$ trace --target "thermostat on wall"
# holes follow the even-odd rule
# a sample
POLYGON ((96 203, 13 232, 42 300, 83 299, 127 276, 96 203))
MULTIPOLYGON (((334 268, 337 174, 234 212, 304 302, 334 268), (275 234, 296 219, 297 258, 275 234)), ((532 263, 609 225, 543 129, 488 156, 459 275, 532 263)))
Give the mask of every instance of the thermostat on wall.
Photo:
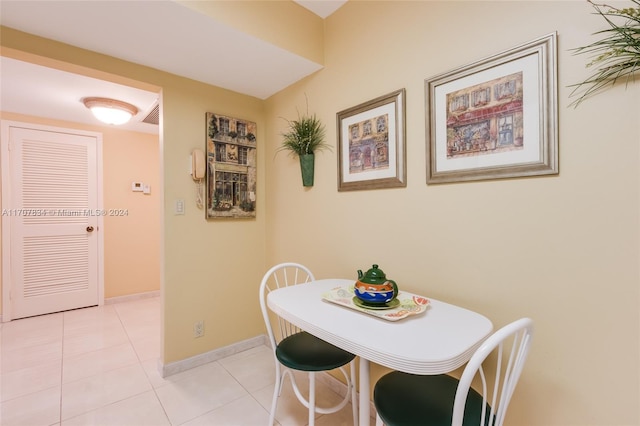
POLYGON ((144 184, 141 182, 132 182, 132 191, 135 192, 143 192, 144 188, 144 184))

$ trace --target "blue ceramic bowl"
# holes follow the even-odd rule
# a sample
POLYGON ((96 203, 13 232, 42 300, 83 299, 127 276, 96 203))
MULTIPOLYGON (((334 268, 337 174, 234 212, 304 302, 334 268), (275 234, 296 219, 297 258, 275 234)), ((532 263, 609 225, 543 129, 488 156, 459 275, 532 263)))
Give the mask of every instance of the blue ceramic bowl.
POLYGON ((394 290, 384 290, 380 291, 368 290, 363 291, 356 287, 354 291, 355 296, 364 303, 374 305, 379 305, 387 303, 394 299, 394 290))

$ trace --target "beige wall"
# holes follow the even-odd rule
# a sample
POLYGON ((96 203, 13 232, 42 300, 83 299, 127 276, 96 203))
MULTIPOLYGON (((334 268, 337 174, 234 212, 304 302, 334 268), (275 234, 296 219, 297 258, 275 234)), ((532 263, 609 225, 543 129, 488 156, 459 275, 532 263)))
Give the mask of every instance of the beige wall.
MULTIPOLYGON (((289 260, 307 264, 318 277, 356 277, 356 271, 375 263, 407 290, 460 305, 487 315, 497 328, 521 316, 531 316, 537 325, 533 348, 507 417, 508 425, 639 425, 639 412, 639 202, 640 85, 637 81, 626 88, 622 84, 593 98, 576 109, 568 107, 569 86, 585 79, 587 57, 571 55, 570 49, 592 42, 591 33, 607 27, 586 2, 372 2, 350 1, 326 20, 324 70, 268 99, 269 148, 267 152, 268 264, 289 260), (559 176, 426 186, 424 80, 547 34, 558 31, 559 81, 560 172, 559 176), (408 186, 400 189, 338 193, 336 189, 336 152, 317 155, 315 187, 302 188, 298 163, 283 154, 273 158, 284 123, 278 117, 296 117, 296 107, 304 107, 306 93, 311 108, 326 124, 330 142, 335 144, 336 112, 404 87, 407 91, 407 150, 408 186)), ((380 367, 372 371, 372 381, 384 372, 380 367)))
POLYGON ((162 187, 160 181, 160 153, 158 136, 143 133, 123 132, 107 128, 103 133, 103 156, 104 208, 127 211, 126 217, 106 216, 104 220, 105 270, 105 298, 160 290, 160 244, 161 224, 160 220, 162 187), (131 191, 131 183, 135 181, 150 185, 152 193, 146 194, 131 191))
POLYGON ((323 19, 291 1, 222 1, 178 0, 180 3, 238 30, 308 59, 319 64, 323 64, 324 23, 323 19))
MULTIPOLYGON (((639 296, 638 292, 640 88, 637 83, 606 91, 575 109, 568 107, 568 85, 587 77, 586 58, 573 56, 569 49, 591 42, 590 34, 603 27, 586 2, 364 2, 352 0, 325 21, 325 69, 264 102, 108 57, 3 29, 0 44, 162 87, 163 97, 161 155, 163 177, 161 259, 164 327, 162 363, 176 361, 263 333, 256 293, 265 266, 287 260, 305 262, 319 278, 350 276, 376 262, 405 289, 481 311, 498 327, 520 316, 532 316, 537 327, 533 350, 513 400, 508 420, 511 425, 631 425, 639 423, 639 296), (552 32, 559 31, 560 176, 429 186, 425 185, 424 79, 552 32), (308 95, 310 108, 326 123, 330 143, 335 144, 335 113, 402 87, 407 88, 407 124, 408 188, 337 193, 336 152, 317 155, 315 187, 303 189, 297 162, 284 154, 275 155, 284 123, 279 117, 294 117, 308 95), (256 220, 207 222, 195 207, 194 187, 185 166, 191 149, 204 146, 204 113, 218 112, 258 122, 258 207, 256 220), (198 340, 191 337, 193 322, 205 319, 206 336, 198 340), (173 216, 173 200, 187 199, 187 215, 173 216)), ((373 380, 385 370, 374 367, 373 380)))
POLYGON ((179 360, 256 336, 264 332, 257 295, 260 280, 265 270, 265 149, 265 127, 262 101, 184 79, 170 79, 163 83, 163 126, 164 208, 164 356, 165 363, 179 360), (258 181, 255 219, 205 221, 204 212, 195 208, 195 188, 187 168, 190 151, 194 148, 205 148, 206 112, 220 113, 257 123, 258 181), (173 206, 176 199, 186 199, 186 215, 178 216, 173 215, 173 206), (205 320, 205 337, 193 339, 193 324, 200 320, 205 320))
MULTIPOLYGON (((124 131, 106 127, 85 125, 4 112, 0 115, 0 119, 43 125, 98 132, 103 134, 103 205, 105 209, 127 209, 127 214, 123 217, 104 217, 104 297, 106 298, 160 290, 160 198, 161 188, 160 183, 159 140, 158 136, 144 133, 124 131), (130 191, 132 181, 142 181, 151 185, 152 192, 149 196, 130 191)), ((0 295, 2 290, 0 281, 0 295)))

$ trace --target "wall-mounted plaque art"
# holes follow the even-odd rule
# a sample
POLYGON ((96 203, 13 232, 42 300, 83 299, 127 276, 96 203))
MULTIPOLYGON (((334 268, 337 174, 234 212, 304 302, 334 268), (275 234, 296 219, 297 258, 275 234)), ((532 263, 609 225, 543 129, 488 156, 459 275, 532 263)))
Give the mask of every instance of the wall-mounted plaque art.
POLYGON ((206 171, 206 219, 229 218, 255 218, 256 212, 256 188, 257 184, 256 163, 257 158, 256 123, 215 113, 206 113, 206 141, 207 164, 206 171))

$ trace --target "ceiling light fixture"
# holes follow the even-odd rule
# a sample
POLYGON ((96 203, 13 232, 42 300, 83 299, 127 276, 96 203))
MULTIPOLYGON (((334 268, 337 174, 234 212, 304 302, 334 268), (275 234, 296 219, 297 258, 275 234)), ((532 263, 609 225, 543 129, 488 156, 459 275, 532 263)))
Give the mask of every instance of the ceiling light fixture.
POLYGON ((96 97, 83 98, 83 102, 86 107, 90 109, 94 116, 103 123, 114 125, 120 125, 129 121, 132 117, 138 113, 138 109, 134 106, 125 102, 106 98, 96 97))

